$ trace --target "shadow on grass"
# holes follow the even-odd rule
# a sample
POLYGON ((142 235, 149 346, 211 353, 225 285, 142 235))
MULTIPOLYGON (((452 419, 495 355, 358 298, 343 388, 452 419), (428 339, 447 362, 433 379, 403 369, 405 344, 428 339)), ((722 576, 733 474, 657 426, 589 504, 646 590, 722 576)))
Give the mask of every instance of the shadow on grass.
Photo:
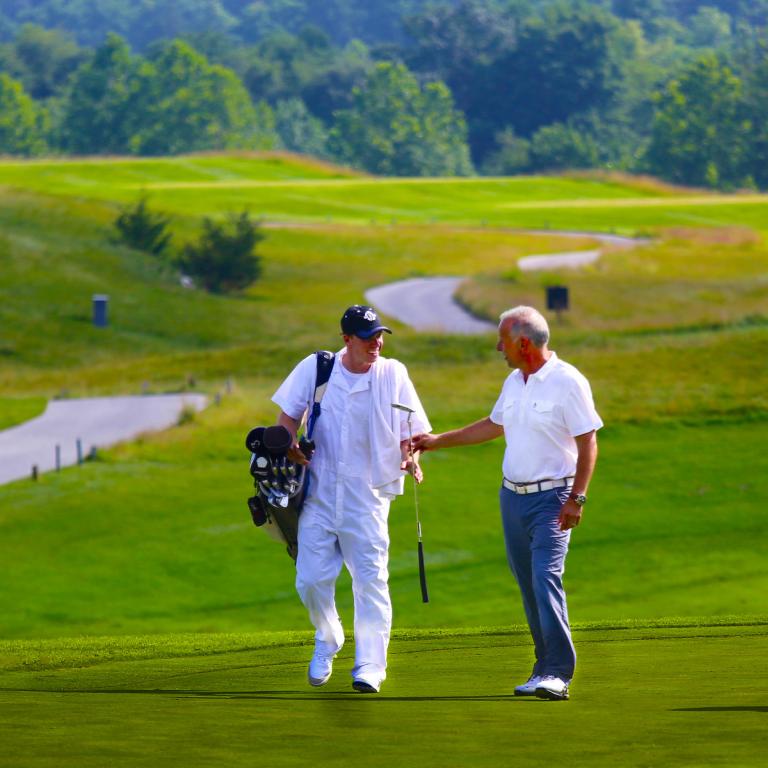
POLYGON ((22 689, 0 689, 1 692, 70 694, 121 695, 157 695, 174 696, 187 699, 257 699, 311 702, 318 701, 347 701, 351 699, 386 702, 457 701, 475 701, 482 702, 505 701, 527 701, 543 703, 547 702, 535 697, 522 697, 511 694, 424 696, 395 696, 362 694, 356 691, 330 692, 319 695, 311 691, 206 691, 166 689, 100 689, 94 690, 80 689, 58 690, 22 689))
POLYGON ((768 706, 748 706, 719 706, 703 707, 681 708, 669 710, 676 712, 761 712, 768 713, 768 706))

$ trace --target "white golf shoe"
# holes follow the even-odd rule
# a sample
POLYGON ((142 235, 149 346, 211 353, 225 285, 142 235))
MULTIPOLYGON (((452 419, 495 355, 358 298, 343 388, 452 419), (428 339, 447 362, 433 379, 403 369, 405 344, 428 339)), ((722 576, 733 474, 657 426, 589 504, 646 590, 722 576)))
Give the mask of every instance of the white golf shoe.
POLYGON ((524 683, 515 687, 514 692, 514 696, 535 696, 538 684, 542 681, 542 677, 538 675, 531 675, 528 680, 524 683))
POLYGON ((308 673, 308 681, 310 685, 318 687, 326 684, 331 677, 333 668, 334 653, 330 653, 316 649, 309 664, 308 673))
POLYGON ((540 679, 535 690, 535 695, 539 698, 553 700, 567 700, 569 697, 569 683, 558 677, 550 675, 546 675, 540 679))

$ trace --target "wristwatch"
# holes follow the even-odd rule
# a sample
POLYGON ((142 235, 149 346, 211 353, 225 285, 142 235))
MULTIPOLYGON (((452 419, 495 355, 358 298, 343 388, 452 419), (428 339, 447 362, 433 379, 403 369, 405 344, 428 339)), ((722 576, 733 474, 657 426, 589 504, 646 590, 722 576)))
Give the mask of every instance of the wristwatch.
POLYGON ((580 508, 585 504, 587 499, 586 495, 582 494, 570 493, 569 498, 575 501, 575 502, 580 508))

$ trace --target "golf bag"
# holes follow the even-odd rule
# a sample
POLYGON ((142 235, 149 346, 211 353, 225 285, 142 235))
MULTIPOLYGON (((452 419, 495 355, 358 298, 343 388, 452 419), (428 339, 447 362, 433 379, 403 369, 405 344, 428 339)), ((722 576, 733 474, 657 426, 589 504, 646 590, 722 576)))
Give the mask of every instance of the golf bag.
MULTIPOLYGON (((285 544, 288 553, 295 561, 298 553, 298 518, 308 490, 309 476, 306 466, 292 461, 286 456, 293 440, 289 430, 283 426, 256 427, 249 431, 244 445, 251 452, 250 471, 256 491, 255 495, 248 499, 248 505, 254 524, 276 540, 285 544)), ((329 380, 335 360, 334 353, 319 350, 316 354, 317 365, 314 397, 307 424, 306 434, 299 439, 299 447, 309 460, 314 450, 312 435, 316 421, 321 411, 320 404, 329 380)))

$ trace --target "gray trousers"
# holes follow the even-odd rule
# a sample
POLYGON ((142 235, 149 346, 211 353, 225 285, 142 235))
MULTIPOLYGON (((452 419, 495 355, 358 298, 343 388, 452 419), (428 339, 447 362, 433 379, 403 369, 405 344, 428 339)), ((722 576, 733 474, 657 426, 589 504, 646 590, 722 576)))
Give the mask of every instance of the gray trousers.
POLYGON ((572 678, 576 660, 569 624, 565 593, 562 580, 571 531, 560 532, 557 521, 560 510, 569 493, 569 487, 529 494, 517 494, 502 486, 500 493, 501 512, 508 562, 519 586, 527 619, 534 643, 536 660, 533 670, 534 675, 554 675, 568 682, 572 678))

